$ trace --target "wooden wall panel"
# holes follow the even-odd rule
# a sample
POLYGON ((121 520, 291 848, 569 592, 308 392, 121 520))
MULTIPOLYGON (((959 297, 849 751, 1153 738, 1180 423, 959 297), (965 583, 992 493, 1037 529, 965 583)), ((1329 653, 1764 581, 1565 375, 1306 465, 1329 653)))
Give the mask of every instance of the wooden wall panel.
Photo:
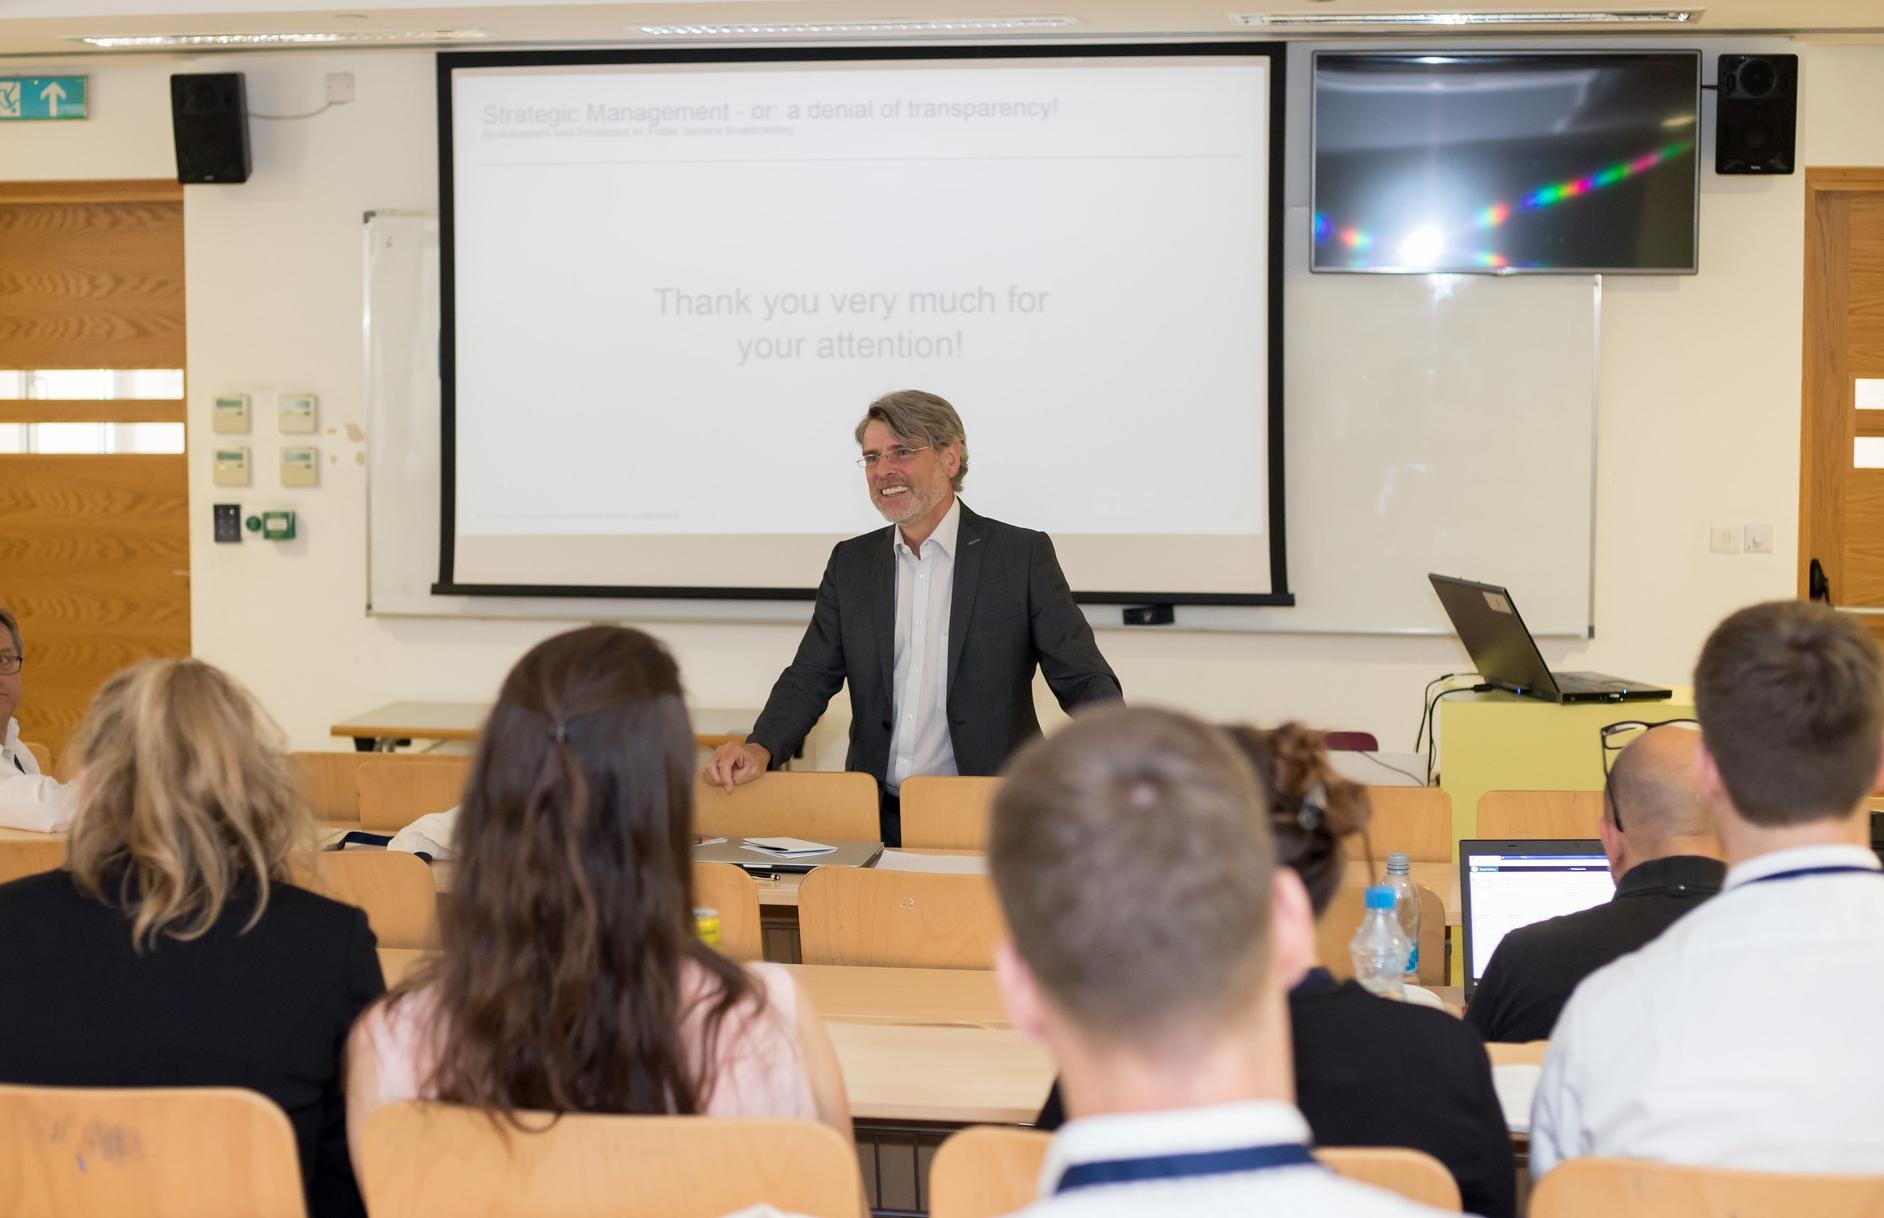
POLYGON ((24 204, 0 207, 0 368, 180 368, 185 366, 184 311, 183 212, 181 203, 24 204))
POLYGON ((23 735, 61 752, 99 683, 121 667, 152 656, 186 656, 190 650, 186 465, 184 456, 92 456, 28 455, 0 457, 0 599, 19 615, 28 658, 20 719, 23 735))

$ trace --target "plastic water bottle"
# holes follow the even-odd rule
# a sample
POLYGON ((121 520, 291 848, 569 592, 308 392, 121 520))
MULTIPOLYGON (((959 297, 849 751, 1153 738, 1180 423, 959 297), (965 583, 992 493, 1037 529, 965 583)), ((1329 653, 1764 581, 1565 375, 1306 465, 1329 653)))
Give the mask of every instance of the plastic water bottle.
POLYGON ((1401 852, 1394 852, 1387 855, 1387 870, 1382 884, 1394 890, 1396 915, 1410 948, 1405 970, 1407 982, 1416 984, 1419 961, 1420 907, 1417 888, 1411 879, 1409 856, 1401 852))
POLYGON ((1404 998, 1404 968, 1410 948, 1395 913, 1395 891, 1388 886, 1378 885, 1365 888, 1365 911, 1363 919, 1349 946, 1355 979, 1369 991, 1382 996, 1397 999, 1404 998))

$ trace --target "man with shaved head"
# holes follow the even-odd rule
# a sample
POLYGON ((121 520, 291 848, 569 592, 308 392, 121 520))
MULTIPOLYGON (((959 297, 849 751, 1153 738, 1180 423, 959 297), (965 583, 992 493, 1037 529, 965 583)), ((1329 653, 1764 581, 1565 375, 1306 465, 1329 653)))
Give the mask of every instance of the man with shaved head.
POLYGON ((1699 774, 1700 735, 1684 725, 1651 726, 1622 751, 1606 781, 1599 831, 1618 888, 1608 903, 1520 928, 1499 941, 1466 1015, 1487 1041, 1521 1042, 1548 1038, 1577 984, 1596 970, 1655 939, 1670 925, 1720 891, 1725 871, 1699 774))

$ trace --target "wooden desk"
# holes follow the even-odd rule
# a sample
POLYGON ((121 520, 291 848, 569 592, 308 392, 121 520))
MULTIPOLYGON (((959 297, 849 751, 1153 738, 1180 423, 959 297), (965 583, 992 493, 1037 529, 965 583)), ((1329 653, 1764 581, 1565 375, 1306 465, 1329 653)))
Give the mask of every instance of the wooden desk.
MULTIPOLYGON (((369 751, 387 746, 392 740, 413 739, 444 741, 474 741, 489 709, 488 704, 414 701, 402 701, 386 704, 346 718, 330 727, 331 736, 352 738, 359 751, 369 751)), ((745 739, 757 717, 757 711, 748 709, 688 708, 698 748, 710 748, 745 739)))
POLYGON ((992 971, 823 965, 782 965, 801 983, 821 1018, 827 1022, 887 1024, 951 1027, 1011 1028, 992 971))
POLYGON ((1056 1071, 1045 1049, 1012 1028, 945 1027, 828 1021, 826 1025, 839 1058, 854 1116, 861 1120, 957 1123, 1031 1123, 1045 1099, 1056 1071))

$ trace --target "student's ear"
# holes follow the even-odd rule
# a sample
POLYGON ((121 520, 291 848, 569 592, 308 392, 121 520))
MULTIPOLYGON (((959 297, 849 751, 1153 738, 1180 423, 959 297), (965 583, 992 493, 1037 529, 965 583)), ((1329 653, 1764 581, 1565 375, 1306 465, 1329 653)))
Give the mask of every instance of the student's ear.
POLYGON ((1884 790, 1884 742, 1881 741, 1879 766, 1870 789, 1874 792, 1884 790))
POLYGON ((1271 968, 1282 990, 1292 988, 1317 963, 1317 941, 1312 904, 1299 876, 1291 868, 1278 866, 1274 872, 1271 901, 1271 968))
POLYGON ((997 982, 1004 1004, 1013 1025, 1034 1040, 1045 1040, 1045 1004, 1036 980, 1010 940, 1003 939, 995 947, 995 970, 997 982))
POLYGON ((1716 762, 1704 738, 1696 743, 1698 754, 1697 779, 1700 790, 1710 803, 1718 806, 1727 802, 1727 794, 1716 762))

